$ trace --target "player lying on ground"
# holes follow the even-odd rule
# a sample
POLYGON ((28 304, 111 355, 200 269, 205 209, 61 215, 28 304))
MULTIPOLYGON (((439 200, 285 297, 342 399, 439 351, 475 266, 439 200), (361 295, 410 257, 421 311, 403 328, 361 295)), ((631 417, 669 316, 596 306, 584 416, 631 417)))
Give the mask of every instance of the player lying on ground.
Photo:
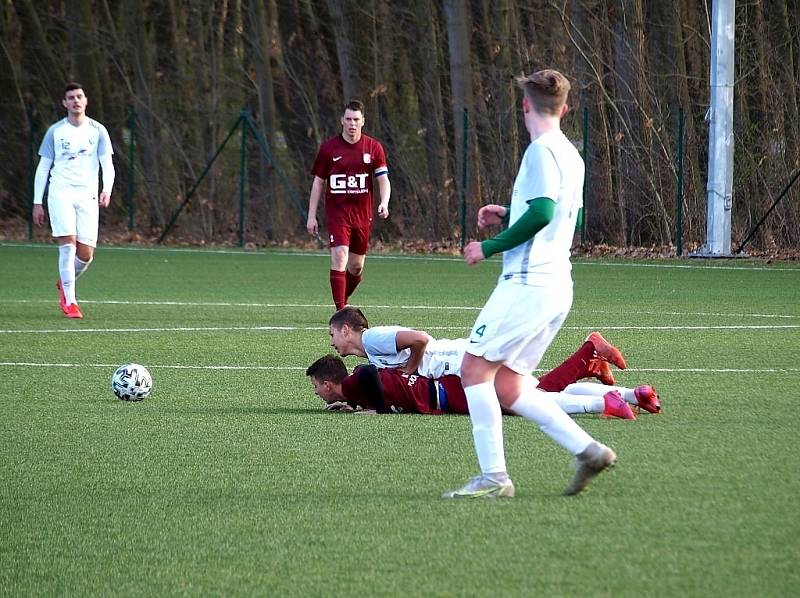
MULTIPOLYGON (((453 375, 433 379, 392 368, 378 368, 372 364, 357 366, 350 376, 343 361, 339 357, 328 355, 317 359, 306 371, 316 395, 323 399, 328 409, 351 411, 358 409, 378 413, 399 413, 438 414, 448 413, 467 414, 468 408, 460 377, 453 375)), ((628 403, 652 413, 659 413, 661 409, 660 400, 652 387, 648 385, 639 386, 634 389, 595 383, 577 383, 578 378, 596 377, 597 368, 580 365, 583 360, 580 354, 584 347, 538 381, 538 388, 550 392, 565 391, 564 401, 557 404, 567 413, 602 413, 603 417, 636 418, 628 403)))
MULTIPOLYGON (((365 315, 356 307, 348 306, 334 313, 328 322, 332 345, 341 356, 357 356, 367 358, 370 363, 378 368, 397 368, 408 374, 418 374, 434 380, 448 375, 461 376, 461 363, 469 343, 469 339, 435 339, 425 332, 400 326, 378 326, 370 328, 365 315)), ((592 332, 578 351, 562 364, 568 380, 560 388, 585 377, 594 377, 612 387, 615 383, 609 364, 625 370, 627 366, 621 351, 609 342, 598 332, 592 332)))

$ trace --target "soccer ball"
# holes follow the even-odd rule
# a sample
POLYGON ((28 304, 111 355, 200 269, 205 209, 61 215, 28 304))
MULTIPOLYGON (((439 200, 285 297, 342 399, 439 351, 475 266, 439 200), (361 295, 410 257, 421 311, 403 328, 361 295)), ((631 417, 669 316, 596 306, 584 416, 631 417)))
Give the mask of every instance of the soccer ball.
POLYGON ((144 366, 134 363, 129 363, 120 366, 114 373, 111 380, 111 388, 115 396, 119 399, 125 401, 141 401, 149 395, 152 389, 153 383, 152 378, 149 372, 144 366))

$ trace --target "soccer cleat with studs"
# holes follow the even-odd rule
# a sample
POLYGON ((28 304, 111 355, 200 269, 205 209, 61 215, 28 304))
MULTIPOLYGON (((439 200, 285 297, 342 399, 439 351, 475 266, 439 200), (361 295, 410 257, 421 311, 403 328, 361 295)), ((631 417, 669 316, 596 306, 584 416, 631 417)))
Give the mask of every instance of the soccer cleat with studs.
POLYGON ((564 494, 570 496, 579 494, 594 478, 607 469, 615 465, 617 458, 616 453, 608 447, 598 442, 592 442, 584 451, 577 456, 576 461, 576 471, 570 485, 565 489, 564 494))
POLYGON ((66 317, 72 319, 82 319, 83 315, 79 307, 76 303, 74 303, 67 306, 65 313, 66 317))
POLYGON ((604 409, 601 417, 608 418, 614 417, 629 420, 635 420, 636 417, 632 409, 617 390, 613 390, 603 394, 604 402, 604 409))
POLYGON ((620 350, 606 340, 600 333, 595 331, 590 334, 585 341, 594 345, 595 354, 602 359, 614 365, 623 370, 628 367, 620 350))
POLYGON ((466 499, 485 498, 489 499, 498 498, 513 498, 516 491, 512 482, 509 478, 504 482, 497 482, 483 475, 479 475, 470 479, 468 483, 462 487, 456 490, 443 493, 441 498, 448 499, 466 499))
POLYGON ((609 386, 615 386, 616 384, 615 378, 609 364, 605 360, 598 358, 592 358, 586 365, 586 369, 587 375, 582 377, 593 377, 600 381, 603 384, 609 386))
POLYGON ((651 413, 657 414, 661 413, 661 407, 660 398, 652 386, 648 385, 642 385, 635 388, 634 392, 637 402, 636 409, 643 409, 651 413))

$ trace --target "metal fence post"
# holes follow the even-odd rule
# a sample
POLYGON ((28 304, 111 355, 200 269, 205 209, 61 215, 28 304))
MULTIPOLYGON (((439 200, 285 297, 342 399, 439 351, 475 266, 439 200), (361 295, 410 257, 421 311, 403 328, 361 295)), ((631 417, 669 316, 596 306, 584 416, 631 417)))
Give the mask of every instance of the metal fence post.
POLYGON ((582 192, 583 208, 583 218, 581 224, 581 244, 585 246, 586 240, 586 225, 587 217, 586 194, 586 189, 588 177, 588 148, 589 126, 589 120, 588 107, 583 107, 583 143, 582 156, 584 161, 585 171, 584 183, 582 192))
POLYGON ((468 161, 468 134, 469 126, 468 109, 464 107, 463 114, 463 131, 462 150, 463 148, 462 165, 461 206, 461 250, 465 247, 466 231, 466 196, 468 176, 467 177, 468 161))
POLYGON ((239 246, 244 247, 244 229, 245 207, 246 160, 247 160, 246 144, 247 138, 247 121, 249 114, 247 110, 240 111, 241 131, 240 160, 239 197, 239 246))
POLYGON ((136 125, 137 121, 135 108, 129 105, 129 134, 130 132, 129 145, 128 178, 127 197, 128 219, 128 230, 132 231, 135 224, 135 207, 134 203, 135 187, 135 165, 136 131, 136 125))
POLYGON ((683 107, 679 111, 677 154, 677 168, 676 211, 676 237, 675 241, 677 257, 682 255, 683 219, 684 184, 684 167, 683 163, 684 155, 684 150, 683 146, 684 140, 684 130, 685 120, 683 107))
POLYGON ((34 188, 34 153, 35 141, 34 137, 36 130, 32 104, 28 102, 26 109, 28 125, 28 204, 26 209, 28 225, 28 239, 33 240, 33 221, 32 214, 33 210, 34 188))

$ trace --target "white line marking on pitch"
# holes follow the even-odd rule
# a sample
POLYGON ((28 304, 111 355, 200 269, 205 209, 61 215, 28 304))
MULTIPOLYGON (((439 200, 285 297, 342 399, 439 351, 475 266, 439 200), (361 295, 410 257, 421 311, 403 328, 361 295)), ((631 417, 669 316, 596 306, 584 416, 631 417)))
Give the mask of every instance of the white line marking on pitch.
POLYGON ((328 327, 299 327, 265 326, 243 327, 215 327, 211 326, 197 327, 188 327, 129 328, 89 328, 83 329, 79 328, 71 329, 32 329, 28 330, 20 329, 0 329, 0 333, 33 333, 38 334, 61 333, 122 333, 169 332, 245 331, 329 331, 328 327))
MULTIPOLYGON (((82 299, 80 303, 102 305, 130 305, 200 307, 297 308, 330 309, 330 305, 326 304, 261 303, 257 302, 203 302, 181 301, 155 301, 145 300, 141 301, 119 300, 90 300, 82 299)), ((621 315, 650 315, 688 317, 728 317, 737 318, 750 317, 754 318, 799 319, 800 315, 784 314, 707 312, 686 312, 626 311, 593 310, 592 314, 621 315)), ((397 309, 443 311, 479 311, 483 307, 469 306, 393 305, 374 304, 360 306, 365 309, 397 309)), ((6 300, 0 299, 0 303, 33 304, 52 303, 51 299, 14 299, 6 300)), ((573 309, 573 313, 581 310, 573 309)))
MULTIPOLYGON (((303 304, 281 303, 237 302, 223 302, 159 301, 143 300, 139 301, 121 300, 95 300, 81 299, 81 304, 114 305, 131 305, 199 307, 235 307, 288 308, 309 308, 331 310, 331 304, 303 304)), ((358 306, 365 309, 389 309, 393 308, 400 309, 432 310, 438 311, 445 310, 449 311, 456 310, 480 311, 483 307, 467 306, 437 306, 415 305, 387 305, 374 304, 358 306)), ((4 300, 0 299, 0 303, 34 304, 53 303, 51 299, 14 299, 4 300)))
MULTIPOLYGON (((627 262, 583 261, 588 258, 572 257, 573 266, 673 269, 700 270, 742 270, 772 272, 778 271, 800 273, 800 268, 783 267, 708 265, 701 262, 689 263, 676 263, 667 261, 655 263, 627 262)), ((330 253, 323 251, 258 251, 157 247, 123 246, 103 245, 103 251, 117 251, 212 254, 266 258, 273 256, 307 258, 328 258, 330 253)), ((463 257, 456 255, 451 256, 426 254, 390 255, 370 253, 370 260, 401 260, 463 262, 463 257)), ((53 250, 54 246, 49 244, 0 242, 0 247, 18 248, 18 247, 53 250)), ((498 261, 501 259, 496 257, 489 261, 498 261)))

